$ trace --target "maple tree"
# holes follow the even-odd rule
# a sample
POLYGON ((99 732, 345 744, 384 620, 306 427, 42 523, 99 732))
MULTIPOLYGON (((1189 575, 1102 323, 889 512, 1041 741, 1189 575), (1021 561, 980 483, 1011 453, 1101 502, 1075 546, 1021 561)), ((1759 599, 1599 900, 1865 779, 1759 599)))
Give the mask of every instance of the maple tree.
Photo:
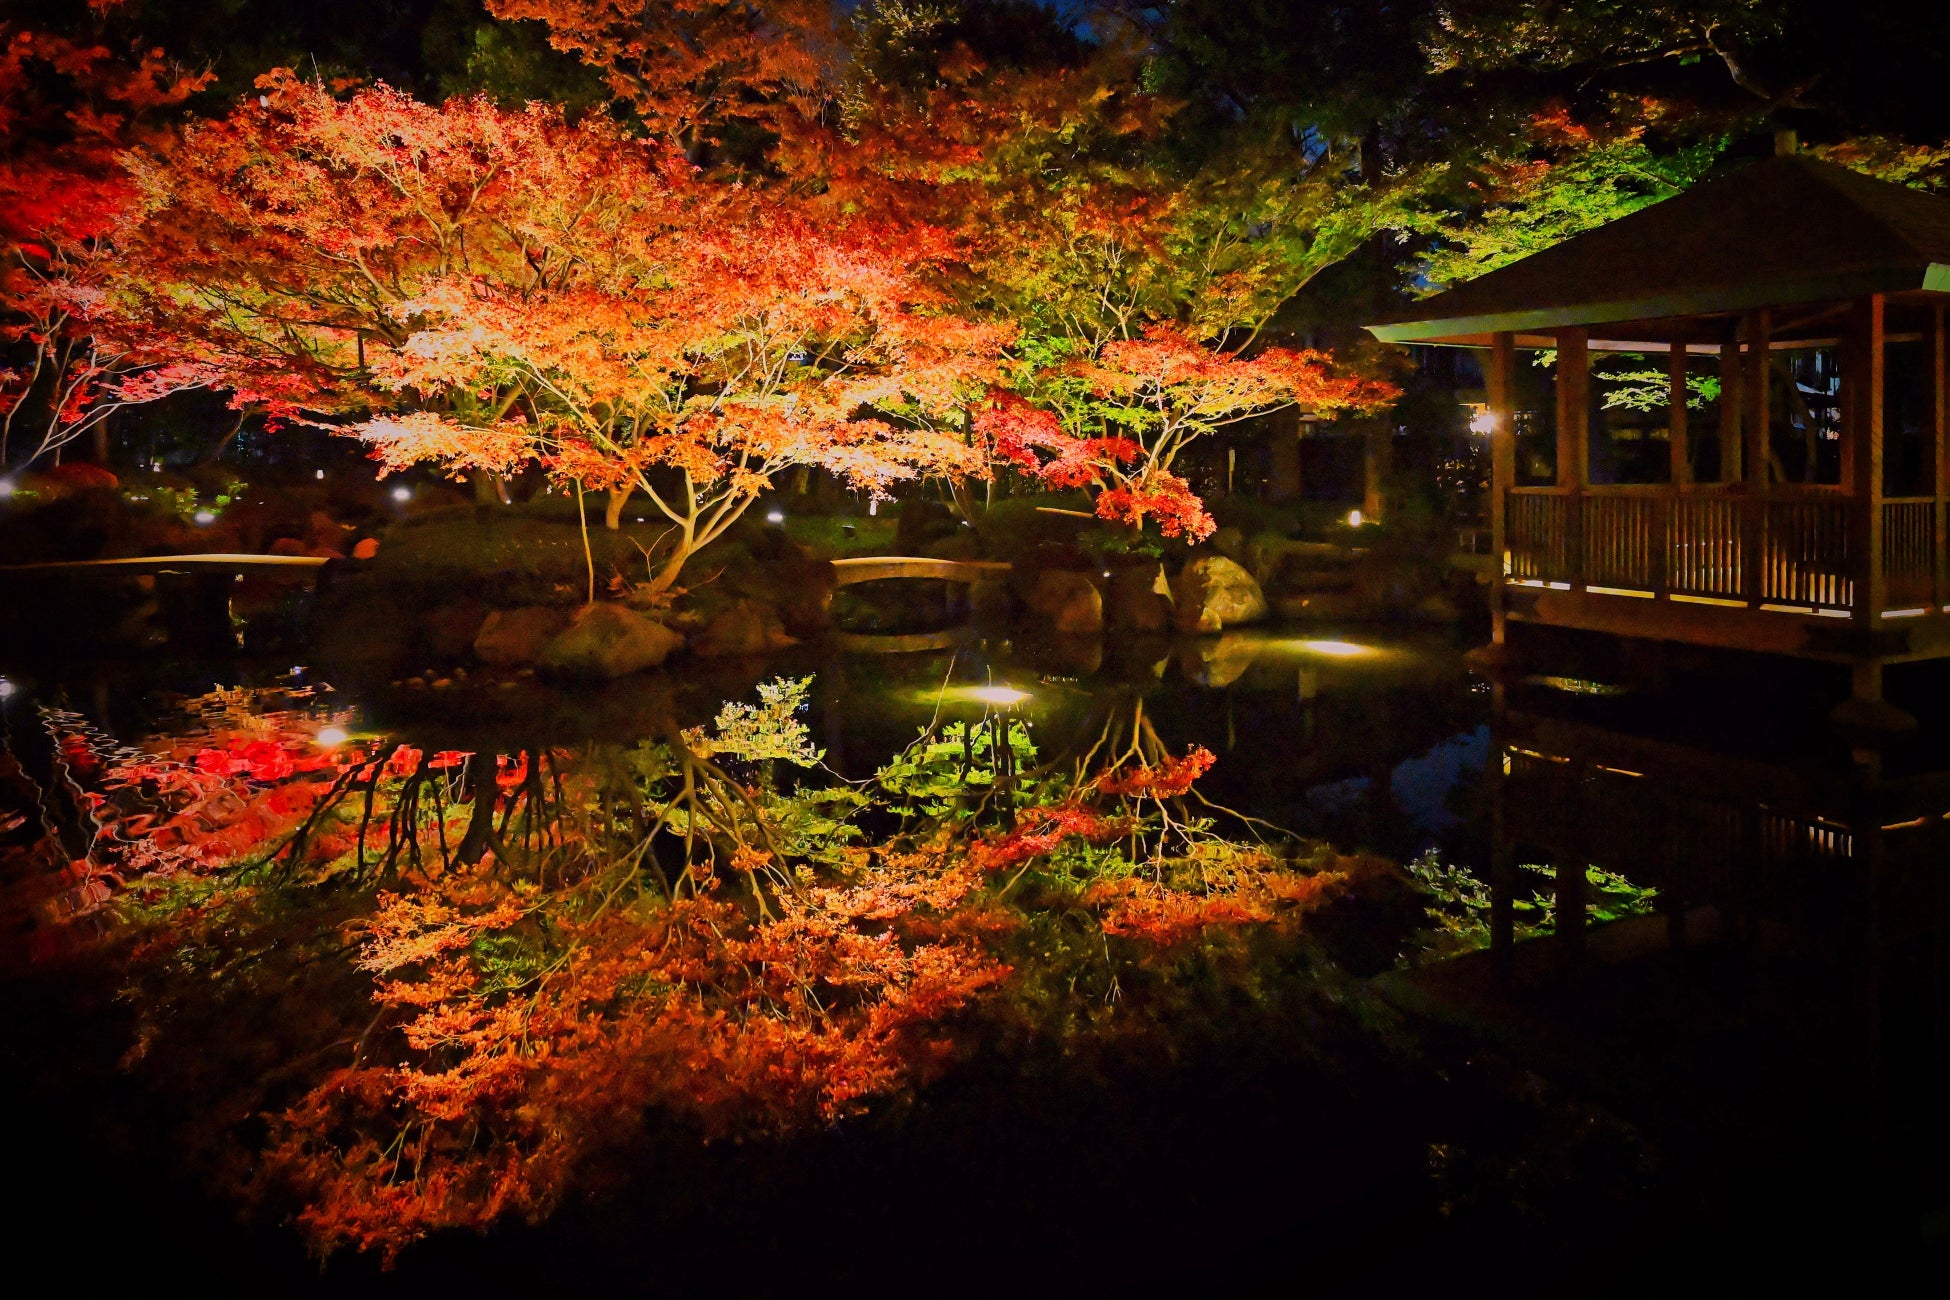
POLYGON ((417 326, 398 351, 374 368, 381 386, 433 395, 503 384, 520 398, 495 424, 476 418, 383 419, 366 424, 362 434, 388 466, 430 460, 497 470, 534 456, 562 477, 619 494, 641 489, 671 524, 649 589, 668 589, 691 555, 729 530, 783 468, 809 464, 878 495, 897 480, 929 473, 958 476, 982 469, 959 430, 961 409, 992 380, 1008 331, 958 320, 923 275, 937 256, 923 232, 866 221, 815 221, 787 206, 740 196, 738 207, 670 242, 656 280, 571 287, 513 298, 476 284, 448 286, 411 304, 417 326))
POLYGON ((650 585, 667 589, 696 550, 724 533, 784 466, 817 464, 874 493, 900 477, 978 468, 946 424, 987 381, 1008 331, 958 321, 929 277, 946 250, 928 231, 860 218, 814 220, 786 198, 708 182, 674 149, 635 139, 594 115, 572 124, 548 106, 510 112, 478 97, 431 107, 380 86, 343 98, 285 72, 265 77, 260 97, 137 165, 151 203, 126 271, 125 312, 144 332, 169 339, 180 365, 283 418, 306 418, 357 433, 388 469, 429 461, 455 472, 503 473, 537 459, 564 483, 647 494, 671 524, 650 585))
POLYGON ((100 426, 126 402, 115 389, 153 364, 135 348, 106 339, 97 333, 119 241, 135 214, 138 191, 122 162, 122 151, 159 131, 161 119, 209 82, 209 74, 189 74, 152 49, 133 61, 116 58, 107 48, 58 36, 0 26, 0 468, 20 468, 54 455, 100 426))
POLYGON ((656 0, 647 3, 622 3, 617 0, 488 0, 487 9, 497 18, 545 23, 551 45, 599 69, 613 94, 627 102, 650 130, 699 161, 729 137, 759 131, 776 137, 815 128, 826 107, 838 45, 833 8, 822 0, 656 0))
MULTIPOLYGON (((1284 353, 1252 365, 1226 365, 1225 357, 1249 347, 1291 297, 1379 230, 1409 223, 1415 181, 1359 176, 1346 155, 1295 144, 1288 134, 1245 133, 1197 157, 1173 136, 1183 105, 1145 86, 1146 50, 1111 24, 1089 41, 1052 15, 971 4, 925 5, 883 0, 852 15, 845 61, 824 58, 829 35, 791 5, 740 7, 740 23, 771 24, 777 57, 798 59, 789 76, 776 63, 764 94, 775 145, 767 177, 815 196, 819 211, 864 208, 902 226, 944 232, 952 241, 955 297, 969 317, 1006 322, 1014 336, 1006 387, 1063 415, 1064 431, 1084 441, 1057 452, 1054 433, 1006 402, 973 420, 990 452, 1003 425, 1005 461, 1035 471, 1024 437, 1053 458, 1042 480, 1056 486, 1098 485, 1113 519, 1167 518, 1197 534, 1203 511, 1169 467, 1184 437, 1302 399, 1326 412, 1380 401, 1381 388, 1337 387, 1325 372, 1268 384, 1284 353), (1166 401, 1137 373, 1119 385, 1111 372, 1169 336, 1181 373, 1206 349, 1205 394, 1191 401, 1183 373, 1166 401)), ((655 127, 671 86, 685 86, 688 106, 714 81, 683 49, 667 50, 657 35, 692 12, 692 6, 617 7, 598 0, 550 0, 517 8, 550 24, 557 44, 595 62, 655 127)))
POLYGON ((1314 413, 1373 408, 1391 399, 1397 391, 1384 381, 1336 373, 1320 353, 1268 347, 1249 357, 1214 350, 1170 326, 1150 326, 1140 338, 1108 340, 1092 355, 1036 377, 1045 404, 1034 404, 1012 393, 999 393, 975 422, 995 460, 1018 467, 1053 488, 1093 488, 1096 515, 1136 529, 1152 519, 1166 536, 1202 541, 1216 525, 1184 479, 1171 470, 1177 456, 1195 439, 1238 421, 1296 404, 1314 413))
POLYGON ((223 692, 188 705, 199 724, 138 748, 114 745, 70 715, 47 715, 101 826, 55 914, 120 921, 157 1018, 142 1029, 142 1054, 240 1000, 296 998, 290 1067, 242 1074, 279 1083, 221 1112, 270 1111, 253 1191, 289 1206, 320 1251, 346 1245, 391 1255, 431 1230, 548 1213, 587 1161, 626 1138, 644 1113, 680 1116, 708 1137, 818 1125, 923 1085, 959 1060, 964 1021, 983 1010, 1051 1017, 1045 1033, 1099 1022, 1090 1002, 1168 986, 1188 953, 1222 954, 1242 930, 1287 933, 1346 885, 1360 863, 1227 838, 1185 804, 1211 753, 1171 754, 1138 712, 1069 764, 1041 760, 1020 725, 1001 715, 930 727, 864 786, 824 780, 801 716, 809 681, 778 681, 704 728, 672 729, 629 750, 435 754, 372 739, 320 745, 319 723, 344 720, 310 692, 223 692), (282 935, 240 958, 239 934, 282 935))

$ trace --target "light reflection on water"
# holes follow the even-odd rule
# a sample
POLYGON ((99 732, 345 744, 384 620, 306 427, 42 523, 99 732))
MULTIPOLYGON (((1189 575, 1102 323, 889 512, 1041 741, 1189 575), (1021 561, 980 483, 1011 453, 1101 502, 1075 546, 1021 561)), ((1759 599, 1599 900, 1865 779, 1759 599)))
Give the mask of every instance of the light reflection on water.
MULTIPOLYGON (((8 672, 16 691, 0 703, 12 725, 39 707, 67 707, 104 745, 158 742, 194 756, 200 727, 215 729, 223 719, 183 715, 171 696, 208 698, 210 687, 304 683, 294 694, 290 725, 323 746, 409 745, 442 770, 449 751, 512 755, 553 746, 624 744, 658 726, 702 724, 761 680, 783 674, 815 678, 807 725, 836 771, 866 775, 932 722, 970 721, 999 710, 1030 728, 1044 756, 1089 744, 1110 715, 1138 708, 1173 753, 1203 745, 1219 759, 1199 788, 1217 803, 1350 848, 1369 848, 1401 862, 1434 843, 1445 858, 1489 875, 1492 797, 1501 799, 1505 831, 1527 846, 1624 871, 1671 894, 1677 914, 1697 903, 1760 899, 1756 879, 1808 899, 1816 923, 1841 917, 1901 959, 1909 931, 1878 937, 1844 905, 1860 863, 1896 866, 1935 847, 1950 792, 1940 781, 1891 786, 1889 800, 1864 810, 1858 789, 1815 782, 1796 754, 1775 755, 1774 769, 1632 730, 1658 710, 1645 698, 1594 677, 1543 678, 1494 689, 1464 668, 1459 644, 1442 634, 1381 634, 1368 629, 1344 634, 1239 633, 1184 642, 1074 642, 970 638, 949 649, 883 656, 797 652, 762 663, 710 663, 585 691, 480 677, 444 693, 405 693, 309 664, 304 672, 229 662, 161 663, 133 673, 8 672), (1790 804, 1773 779, 1786 773, 1803 803, 1790 804)), ((1910 889, 1918 878, 1892 870, 1874 916, 1912 919, 1941 914, 1942 898, 1910 889)), ((455 800, 468 776, 455 771, 433 786, 455 800)), ((245 745, 229 747, 237 762, 272 762, 245 745)), ((81 902, 102 883, 79 882, 81 902)), ((510 782, 528 769, 507 763, 510 782)))
POLYGON ((333 665, 194 660, 77 672, 11 673, 35 703, 69 707, 115 736, 133 740, 189 725, 166 714, 168 700, 201 695, 211 686, 319 684, 339 708, 316 736, 327 747, 376 737, 426 750, 511 751, 543 745, 634 742, 670 720, 694 726, 775 673, 814 676, 812 727, 833 768, 853 777, 866 776, 929 724, 1005 710, 1029 726, 1046 755, 1098 735, 1108 711, 1139 701, 1164 740, 1175 748, 1204 745, 1220 757, 1206 783, 1220 803, 1302 833, 1406 858, 1435 842, 1462 861, 1482 857, 1474 786, 1482 767, 1489 698, 1462 666, 1459 646, 1450 635, 1377 630, 1299 635, 1276 629, 1181 640, 1086 641, 968 637, 949 649, 887 655, 797 650, 761 662, 718 660, 593 688, 568 688, 529 678, 500 682, 484 672, 444 693, 407 692, 340 674, 333 665))

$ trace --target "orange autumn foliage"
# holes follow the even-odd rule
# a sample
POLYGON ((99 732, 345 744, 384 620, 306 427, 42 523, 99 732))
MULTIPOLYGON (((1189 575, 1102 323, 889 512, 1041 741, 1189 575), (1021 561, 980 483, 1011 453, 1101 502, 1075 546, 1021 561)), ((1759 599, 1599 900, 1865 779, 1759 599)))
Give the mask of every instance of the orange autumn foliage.
POLYGON ((971 1051, 983 1017, 1041 1017, 1050 988, 1114 987, 1157 956, 1161 978, 1196 950, 1228 951, 1246 933, 1287 934, 1349 879, 1342 862, 1307 864, 1218 836, 1176 807, 1213 759, 1203 749, 1172 757, 1150 740, 1087 779, 1005 797, 987 812, 944 813, 895 834, 871 833, 874 800, 848 788, 782 793, 739 755, 799 751, 793 717, 804 683, 768 687, 767 707, 698 734, 707 759, 676 731, 626 757, 534 751, 496 757, 380 743, 318 748, 316 713, 254 712, 241 692, 197 702, 210 725, 144 751, 124 750, 77 723, 64 732, 68 765, 117 833, 98 839, 72 890, 136 928, 136 979, 149 982, 160 1019, 143 1029, 143 1053, 170 1031, 172 1008, 212 996, 210 965, 225 1000, 303 999, 318 1039, 256 1104, 269 1128, 249 1145, 250 1193, 290 1214, 321 1253, 345 1246, 390 1258, 428 1233, 548 1214, 591 1160, 630 1141, 647 1120, 706 1137, 787 1132, 828 1123, 924 1086, 971 1051), (304 984, 338 970, 327 983, 356 997, 332 1012, 304 984), (485 825, 489 851, 471 860, 459 846, 485 825))
POLYGON ((124 322, 244 401, 358 434, 388 469, 429 462, 453 472, 505 472, 537 459, 562 481, 647 494, 671 526, 652 586, 669 587, 690 555, 725 532, 783 467, 815 464, 872 493, 918 473, 965 474, 981 469, 958 430, 962 405, 990 382, 1009 331, 959 320, 933 277, 951 251, 939 234, 862 217, 815 220, 789 197, 704 181, 679 152, 634 138, 594 114, 572 125, 551 107, 504 110, 479 97, 430 107, 382 86, 341 97, 283 71, 261 79, 262 94, 139 164, 149 209, 124 273, 124 322))
POLYGON ((1043 407, 1012 394, 995 394, 974 422, 993 459, 1023 469, 1052 488, 1091 487, 1098 517, 1136 529, 1153 520, 1166 536, 1202 541, 1217 526, 1173 466, 1180 453, 1195 439, 1242 420, 1296 406, 1314 415, 1377 408, 1399 395, 1391 384, 1358 375, 1337 373, 1323 353, 1271 347, 1245 357, 1198 342, 1176 326, 1153 325, 1135 339, 1114 339, 1038 381, 1058 395, 1043 407))
POLYGON ((117 248, 137 212, 139 193, 123 162, 124 151, 159 134, 160 120, 209 83, 214 74, 185 72, 153 49, 130 62, 104 48, 0 24, 0 468, 17 468, 57 452, 102 422, 121 404, 117 388, 141 374, 152 383, 156 359, 96 333, 105 314, 117 248))

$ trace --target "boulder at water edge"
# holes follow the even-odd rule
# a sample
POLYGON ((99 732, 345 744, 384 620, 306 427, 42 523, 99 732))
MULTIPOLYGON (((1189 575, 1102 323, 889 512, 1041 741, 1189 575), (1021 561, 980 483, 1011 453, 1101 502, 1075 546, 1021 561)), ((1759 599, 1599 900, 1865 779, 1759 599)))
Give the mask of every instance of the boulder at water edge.
POLYGON ((601 680, 610 680, 659 665, 685 642, 682 635, 621 605, 612 603, 599 603, 584 608, 565 629, 549 642, 540 655, 539 666, 571 676, 601 680))
POLYGON ((1104 624, 1103 602, 1101 593, 1088 575, 1077 571, 1053 570, 1039 574, 1027 598, 1029 608, 1049 624, 1054 631, 1065 634, 1094 634, 1102 631, 1104 624))
POLYGON ((478 600, 464 599, 456 603, 441 606, 428 613, 421 622, 421 638, 426 653, 436 662, 444 663, 459 657, 473 646, 482 633, 490 613, 478 600))
POLYGON ((1107 615, 1110 625, 1121 630, 1144 632, 1164 632, 1170 628, 1172 610, 1170 589, 1161 564, 1147 567, 1123 567, 1115 570, 1108 584, 1106 599, 1107 615))
POLYGON ((780 614, 762 601, 746 598, 737 601, 714 616, 693 644, 693 654, 706 657, 735 656, 764 654, 795 644, 795 639, 786 633, 780 614))
POLYGON ((1257 581, 1239 564, 1222 556, 1208 555, 1187 562, 1174 585, 1174 625, 1181 631, 1206 633, 1263 619, 1267 612, 1267 602, 1257 581))
POLYGON ((566 627, 569 621, 569 614, 560 608, 547 606, 532 606, 508 610, 494 610, 487 615, 473 641, 473 653, 485 664, 504 667, 524 667, 537 662, 548 643, 566 627))

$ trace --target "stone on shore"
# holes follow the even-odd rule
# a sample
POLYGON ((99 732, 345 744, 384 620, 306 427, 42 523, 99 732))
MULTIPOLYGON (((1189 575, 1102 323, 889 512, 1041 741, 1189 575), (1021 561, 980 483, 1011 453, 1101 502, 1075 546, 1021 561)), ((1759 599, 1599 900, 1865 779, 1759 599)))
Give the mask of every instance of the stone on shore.
POLYGON ((1164 632, 1170 628, 1172 611, 1170 590, 1161 565, 1143 567, 1131 566, 1115 570, 1109 582, 1106 601, 1108 620, 1111 626, 1123 630, 1143 632, 1164 632))
POLYGON ((487 615, 473 641, 474 656, 486 664, 503 667, 520 667, 532 665, 538 661, 544 649, 569 623, 569 614, 561 608, 549 606, 530 606, 513 609, 492 611, 487 615))
POLYGON ((568 676, 598 680, 611 680, 660 665, 685 642, 682 635, 617 603, 600 603, 586 607, 543 648, 538 663, 543 667, 568 676))
POLYGON ((1100 633, 1104 625, 1103 596, 1087 573, 1068 570, 1051 570, 1039 574, 1027 598, 1028 607, 1057 633, 1079 635, 1100 633))
POLYGON ((758 655, 781 649, 796 643, 795 639, 786 633, 781 617, 775 609, 761 601, 745 598, 737 601, 714 616, 692 644, 693 654, 704 657, 720 657, 758 655))
POLYGON ((1259 584, 1239 563, 1219 555, 1206 555, 1187 562, 1174 585, 1174 624, 1179 631, 1208 633, 1264 619, 1269 608, 1259 584))

